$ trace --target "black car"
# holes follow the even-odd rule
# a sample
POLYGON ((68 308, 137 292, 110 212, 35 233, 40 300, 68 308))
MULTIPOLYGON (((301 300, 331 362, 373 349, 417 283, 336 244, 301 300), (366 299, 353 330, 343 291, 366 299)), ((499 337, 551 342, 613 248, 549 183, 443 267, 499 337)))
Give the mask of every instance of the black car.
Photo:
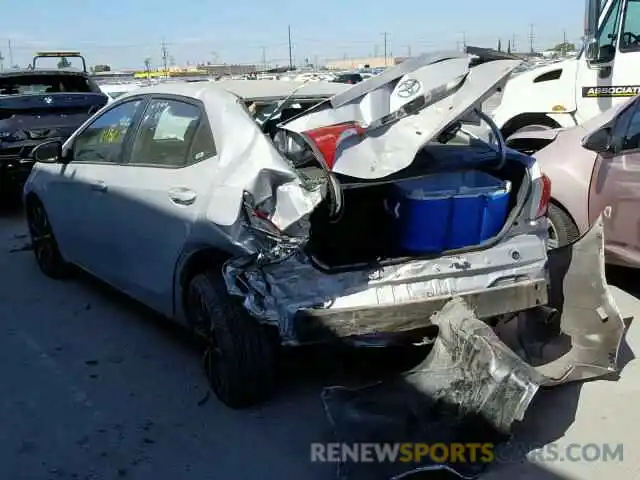
POLYGON ((0 73, 0 204, 20 198, 23 185, 30 172, 33 162, 28 157, 33 147, 46 140, 58 139, 65 140, 89 117, 108 102, 108 98, 86 72, 70 70, 38 70, 32 68, 25 70, 17 70, 0 73))
POLYGON ((360 74, 356 73, 349 73, 345 74, 342 74, 338 76, 332 82, 339 83, 352 84, 356 84, 363 81, 363 77, 360 74))

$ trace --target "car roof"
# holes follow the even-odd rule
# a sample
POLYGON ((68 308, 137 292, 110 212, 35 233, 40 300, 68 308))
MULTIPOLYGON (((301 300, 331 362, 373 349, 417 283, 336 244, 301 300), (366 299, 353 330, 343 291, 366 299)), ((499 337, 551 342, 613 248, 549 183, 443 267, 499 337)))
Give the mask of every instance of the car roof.
POLYGON ((217 93, 226 98, 225 93, 230 93, 247 101, 276 101, 291 95, 293 99, 322 99, 334 96, 347 90, 348 86, 325 82, 309 82, 270 80, 223 80, 215 82, 188 82, 162 83, 137 89, 120 98, 143 94, 167 94, 184 96, 203 100, 205 96, 209 97, 217 93))

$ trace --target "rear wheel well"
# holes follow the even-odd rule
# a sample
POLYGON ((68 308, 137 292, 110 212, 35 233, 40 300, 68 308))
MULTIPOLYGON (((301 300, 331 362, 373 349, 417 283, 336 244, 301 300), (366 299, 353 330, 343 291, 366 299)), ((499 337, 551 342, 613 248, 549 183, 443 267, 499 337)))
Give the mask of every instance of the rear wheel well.
POLYGON ((501 131, 503 138, 507 138, 521 128, 531 125, 543 125, 552 128, 560 128, 561 125, 544 113, 525 113, 517 116, 508 121, 502 128, 501 131))
POLYGON ((215 272, 216 269, 221 269, 224 262, 230 258, 230 255, 218 249, 210 247, 198 250, 189 257, 179 273, 179 290, 176 300, 180 301, 180 306, 184 309, 186 298, 187 286, 194 276, 206 272, 215 272))
POLYGON ((31 192, 27 194, 25 198, 25 205, 27 205, 31 203, 32 202, 37 201, 39 202, 40 200, 36 193, 31 192))

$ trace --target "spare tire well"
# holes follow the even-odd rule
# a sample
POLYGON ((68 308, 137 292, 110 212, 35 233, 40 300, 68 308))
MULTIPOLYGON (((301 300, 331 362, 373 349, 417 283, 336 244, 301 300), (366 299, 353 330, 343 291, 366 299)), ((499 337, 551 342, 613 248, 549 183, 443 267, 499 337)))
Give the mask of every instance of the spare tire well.
POLYGON ((540 125, 551 128, 560 128, 561 125, 544 113, 525 113, 517 116, 508 121, 502 128, 501 131, 503 138, 507 139, 511 135, 517 131, 527 126, 534 125, 540 125))

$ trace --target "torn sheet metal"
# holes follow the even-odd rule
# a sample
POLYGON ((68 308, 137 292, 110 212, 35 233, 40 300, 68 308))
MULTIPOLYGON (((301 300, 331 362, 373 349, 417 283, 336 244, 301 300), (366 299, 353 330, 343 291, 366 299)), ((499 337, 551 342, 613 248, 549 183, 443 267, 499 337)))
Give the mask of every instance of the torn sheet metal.
MULTIPOLYGON (((513 422, 522 420, 542 381, 541 375, 504 345, 488 325, 478 319, 462 299, 453 299, 431 321, 440 328, 432 349, 421 363, 396 379, 356 389, 333 387, 324 390, 322 396, 327 414, 336 434, 338 442, 391 444, 409 442, 446 445, 490 442, 496 444, 507 439, 513 422)), ((486 466, 480 458, 448 464, 438 463, 426 456, 417 462, 355 463, 345 461, 339 465, 339 479, 367 480, 399 478, 411 472, 445 469, 455 472, 464 478, 473 478, 482 472, 486 466)))
POLYGON ((349 309, 364 309, 380 306, 399 305, 438 297, 482 290, 515 279, 546 280, 547 253, 541 236, 546 235, 546 224, 541 224, 538 235, 517 235, 507 239, 487 250, 480 250, 462 255, 418 260, 382 267, 375 266, 332 274, 322 272, 315 267, 304 252, 299 251, 275 263, 261 264, 253 259, 239 258, 233 259, 225 265, 224 272, 229 293, 243 297, 244 307, 261 321, 277 325, 284 342, 290 344, 298 343, 292 323, 297 310, 316 308, 332 310, 349 309), (518 252, 519 260, 515 265, 512 256, 514 251, 518 252), (242 290, 237 285, 245 286, 242 290))
POLYGON ((549 268, 550 286, 548 307, 524 312, 510 324, 504 326, 503 336, 520 355, 543 375, 545 385, 552 385, 600 377, 617 371, 618 353, 625 329, 623 318, 608 287, 605 274, 603 222, 601 216, 591 229, 576 243, 549 252, 549 268))
MULTIPOLYGON (((460 298, 452 300, 431 321, 440 328, 433 348, 418 366, 394 379, 357 389, 338 387, 327 388, 323 393, 325 408, 339 442, 390 443, 416 442, 431 443, 467 443, 490 442, 495 444, 507 439, 512 423, 522 420, 539 387, 599 377, 616 371, 618 352, 624 331, 623 319, 608 288, 605 277, 603 226, 600 218, 589 232, 574 244, 549 252, 550 282, 550 305, 525 312, 493 329, 479 320, 460 298), (557 308, 557 315, 549 315, 557 308)), ((396 479, 413 472, 443 469, 457 473, 461 478, 477 477, 487 465, 473 462, 439 465, 426 458, 423 464, 395 462, 383 463, 340 463, 340 476, 346 479, 396 479)))
MULTIPOLYGON (((334 172, 363 179, 381 178, 397 172, 410 165, 420 148, 437 138, 447 127, 469 114, 473 109, 478 108, 504 83, 510 74, 521 62, 512 60, 498 60, 469 68, 471 57, 442 59, 436 56, 437 63, 428 63, 401 77, 372 89, 367 89, 347 103, 326 102, 304 115, 283 124, 284 129, 305 135, 313 129, 352 122, 359 128, 345 131, 336 144, 335 158, 331 167, 334 172)), ((338 97, 353 93, 351 89, 338 97)))

